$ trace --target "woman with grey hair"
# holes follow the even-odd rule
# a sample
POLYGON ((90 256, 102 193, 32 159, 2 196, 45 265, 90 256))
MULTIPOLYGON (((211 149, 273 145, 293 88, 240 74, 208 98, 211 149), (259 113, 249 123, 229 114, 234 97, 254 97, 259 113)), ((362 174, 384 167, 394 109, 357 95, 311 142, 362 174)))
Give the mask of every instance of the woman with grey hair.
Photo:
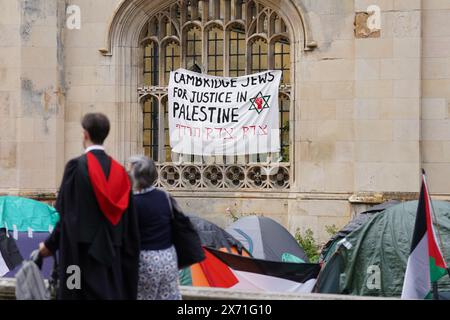
POLYGON ((181 295, 179 289, 179 277, 176 252, 172 241, 171 214, 168 195, 164 191, 156 189, 153 185, 157 178, 157 173, 154 161, 144 156, 135 156, 130 158, 129 163, 129 169, 131 177, 133 181, 134 197, 134 201, 139 220, 139 226, 141 241, 140 264, 139 262, 138 300, 181 300, 181 295))

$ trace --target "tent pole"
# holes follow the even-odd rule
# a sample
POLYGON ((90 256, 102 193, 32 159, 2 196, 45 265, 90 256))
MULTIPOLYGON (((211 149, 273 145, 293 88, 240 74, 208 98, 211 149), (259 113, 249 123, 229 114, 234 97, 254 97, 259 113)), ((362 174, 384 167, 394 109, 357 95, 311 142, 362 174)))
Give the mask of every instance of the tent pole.
POLYGON ((439 300, 438 286, 437 282, 432 282, 433 298, 433 300, 439 300))

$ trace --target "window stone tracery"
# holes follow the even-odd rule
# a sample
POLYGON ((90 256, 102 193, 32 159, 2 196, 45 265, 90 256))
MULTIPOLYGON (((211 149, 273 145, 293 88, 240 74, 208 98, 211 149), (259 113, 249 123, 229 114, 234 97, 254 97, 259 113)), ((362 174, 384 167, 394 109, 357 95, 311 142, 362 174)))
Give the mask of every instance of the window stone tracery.
POLYGON ((157 185, 171 189, 227 189, 234 190, 244 189, 275 190, 290 189, 290 144, 291 103, 290 98, 292 91, 290 72, 293 68, 291 61, 290 39, 285 23, 276 11, 254 0, 180 0, 173 2, 149 18, 140 43, 143 48, 144 56, 142 83, 138 90, 139 98, 143 107, 144 152, 158 162, 159 175, 157 185), (216 76, 239 76, 271 69, 283 70, 283 74, 279 97, 281 152, 277 154, 264 154, 241 156, 223 156, 205 157, 170 153, 167 114, 167 88, 170 71, 180 67, 216 76))

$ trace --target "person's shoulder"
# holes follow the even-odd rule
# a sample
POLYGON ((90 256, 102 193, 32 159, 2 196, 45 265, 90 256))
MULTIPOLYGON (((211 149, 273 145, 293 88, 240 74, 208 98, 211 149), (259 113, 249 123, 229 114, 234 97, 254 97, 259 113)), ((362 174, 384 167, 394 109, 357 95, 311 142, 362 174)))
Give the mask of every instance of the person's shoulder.
POLYGON ((152 193, 158 196, 158 197, 162 197, 167 198, 169 196, 170 198, 170 194, 164 190, 162 189, 156 188, 150 193, 152 193))
POLYGON ((86 157, 85 153, 84 155, 83 153, 82 155, 75 157, 69 160, 67 164, 70 164, 68 163, 73 164, 79 162, 81 159, 86 157))
POLYGON ((153 190, 153 192, 155 192, 157 194, 164 194, 167 192, 159 188, 155 187, 153 190))
POLYGON ((63 180, 66 181, 75 175, 79 166, 79 161, 82 156, 78 157, 77 157, 70 160, 66 163, 64 171, 63 180))
POLYGON ((142 193, 134 193, 133 196, 135 200, 144 202, 147 200, 155 200, 159 198, 166 197, 166 192, 157 188, 156 188, 152 190, 153 191, 142 193))
POLYGON ((69 160, 66 165, 66 170, 76 169, 79 163, 82 159, 84 155, 82 155, 77 157, 76 157, 69 160))

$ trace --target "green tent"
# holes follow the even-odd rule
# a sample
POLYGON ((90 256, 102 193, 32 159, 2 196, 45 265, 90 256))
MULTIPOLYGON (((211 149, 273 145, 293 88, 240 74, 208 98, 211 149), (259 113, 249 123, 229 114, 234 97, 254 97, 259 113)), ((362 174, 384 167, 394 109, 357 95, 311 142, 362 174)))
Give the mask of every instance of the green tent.
MULTIPOLYGON (((391 206, 382 211, 367 215, 367 219, 344 237, 338 237, 327 246, 327 251, 324 255, 323 266, 317 282, 316 291, 323 293, 333 293, 370 296, 399 297, 401 294, 407 261, 409 255, 418 201, 410 201, 391 206)), ((436 228, 440 231, 443 244, 442 250, 446 258, 447 264, 450 264, 450 203, 442 201, 432 201, 437 218, 436 228)), ((447 275, 439 281, 439 290, 444 294, 450 291, 450 279, 447 275)))
POLYGON ((54 208, 44 203, 27 198, 11 196, 2 196, 0 199, 0 228, 7 228, 12 231, 15 224, 18 232, 27 232, 30 227, 33 232, 48 232, 50 228, 53 228, 59 219, 59 215, 54 208))

